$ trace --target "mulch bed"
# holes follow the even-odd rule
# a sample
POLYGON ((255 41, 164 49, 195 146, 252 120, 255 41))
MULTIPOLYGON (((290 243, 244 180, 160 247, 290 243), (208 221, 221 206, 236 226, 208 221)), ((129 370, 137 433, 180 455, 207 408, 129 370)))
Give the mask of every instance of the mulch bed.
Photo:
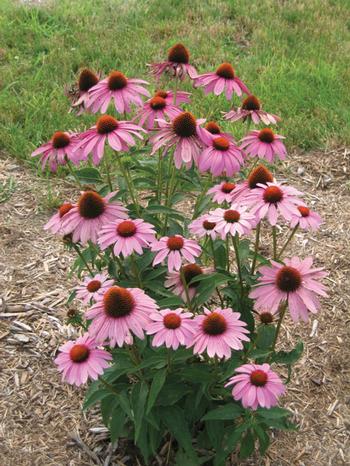
MULTIPOLYGON (((67 278, 71 260, 60 239, 45 233, 42 228, 51 213, 46 210, 48 191, 47 185, 31 171, 4 157, 0 158, 0 184, 12 177, 16 187, 9 199, 0 205, 0 358, 0 463, 8 466, 27 465, 50 466, 121 465, 136 466, 138 460, 125 445, 111 445, 97 410, 83 413, 81 409, 84 391, 62 384, 52 361, 59 345, 68 338, 75 337, 75 329, 64 324, 67 310, 65 304, 69 290, 74 284, 74 278, 67 278)), ((323 302, 322 311, 308 324, 293 324, 287 320, 283 330, 283 346, 290 347, 301 338, 305 343, 305 352, 295 369, 283 404, 292 410, 300 427, 297 432, 280 433, 276 435, 266 456, 262 459, 253 459, 243 464, 283 466, 292 465, 318 466, 350 464, 349 432, 350 422, 350 352, 349 348, 350 270, 349 246, 350 236, 350 150, 340 149, 332 151, 291 154, 282 171, 288 182, 306 193, 307 202, 323 216, 325 222, 316 234, 297 233, 293 252, 301 256, 313 255, 318 266, 324 266, 330 273, 327 283, 330 289, 330 299, 323 302)), ((68 199, 74 187, 58 179, 51 191, 62 200, 68 199)), ((164 464, 161 457, 155 464, 164 464)))

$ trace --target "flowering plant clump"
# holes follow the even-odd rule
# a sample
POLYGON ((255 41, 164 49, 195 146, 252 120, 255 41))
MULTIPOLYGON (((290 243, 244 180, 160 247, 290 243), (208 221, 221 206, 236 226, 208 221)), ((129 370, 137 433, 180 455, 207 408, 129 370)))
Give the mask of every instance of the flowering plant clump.
POLYGON ((80 309, 68 320, 78 328, 79 337, 60 346, 55 362, 65 381, 79 386, 90 381, 85 400, 85 409, 99 402, 103 421, 109 429, 112 443, 120 437, 129 439, 137 446, 146 464, 168 443, 168 454, 177 464, 198 465, 207 462, 220 466, 235 450, 242 459, 252 454, 258 444, 262 455, 268 449, 270 429, 294 429, 290 411, 280 407, 291 376, 291 367, 302 354, 303 342, 287 350, 276 350, 283 320, 289 311, 291 322, 305 321, 320 308, 319 297, 328 296, 322 280, 327 274, 314 265, 311 257, 289 257, 288 247, 297 230, 316 230, 323 220, 303 202, 301 192, 279 181, 272 172, 271 163, 286 157, 284 138, 265 125, 277 123, 281 118, 261 110, 260 100, 251 93, 229 62, 200 75, 190 62, 190 54, 182 44, 176 44, 169 52, 167 61, 150 65, 156 80, 151 98, 148 82, 113 70, 104 78, 84 68, 79 80, 78 114, 102 112, 92 128, 73 133, 63 128, 32 155, 40 155, 43 168, 68 171, 77 184, 76 198, 65 201, 44 228, 64 238, 65 246, 78 255, 73 266, 79 279, 68 301, 80 303, 80 309), (196 118, 191 111, 190 100, 201 97, 212 91, 227 106, 226 99, 241 98, 239 106, 226 112, 223 131, 217 122, 196 118), (247 125, 247 135, 238 143, 231 133, 231 125, 247 125), (184 80, 193 81, 194 96, 177 88, 184 80), (164 78, 167 84, 161 91, 158 86, 164 78), (264 127, 249 130, 251 123, 264 127), (264 238, 264 256, 261 252, 261 238, 264 238))

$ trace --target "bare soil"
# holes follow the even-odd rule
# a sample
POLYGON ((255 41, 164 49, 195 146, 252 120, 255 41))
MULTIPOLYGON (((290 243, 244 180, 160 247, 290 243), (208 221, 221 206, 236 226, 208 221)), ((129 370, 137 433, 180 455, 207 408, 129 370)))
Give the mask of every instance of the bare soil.
MULTIPOLYGON (((74 284, 74 278, 68 278, 71 259, 61 240, 43 231, 42 227, 52 213, 47 208, 50 191, 45 181, 33 172, 4 157, 0 157, 0 184, 11 178, 15 181, 15 191, 0 205, 0 464, 6 466, 33 466, 137 465, 137 459, 128 457, 116 445, 112 447, 97 411, 86 413, 81 412, 84 389, 79 390, 62 383, 52 361, 59 345, 68 338, 75 337, 75 330, 65 324, 67 309, 65 303, 70 289, 74 284)), ((313 254, 317 266, 323 266, 331 273, 327 280, 331 297, 323 302, 322 311, 308 324, 293 324, 288 320, 283 328, 283 346, 289 347, 302 337, 305 343, 305 353, 295 369, 283 404, 292 410, 300 427, 298 432, 277 433, 266 456, 262 459, 256 458, 245 464, 281 466, 293 465, 306 466, 333 466, 350 464, 349 432, 350 422, 349 326, 350 292, 350 261, 349 257, 350 227, 350 151, 341 149, 332 151, 290 155, 288 163, 281 170, 289 183, 307 193, 306 199, 322 216, 325 222, 316 234, 297 233, 293 251, 302 257, 313 254)), ((70 198, 74 188, 61 180, 56 180, 51 193, 62 201, 70 198)))

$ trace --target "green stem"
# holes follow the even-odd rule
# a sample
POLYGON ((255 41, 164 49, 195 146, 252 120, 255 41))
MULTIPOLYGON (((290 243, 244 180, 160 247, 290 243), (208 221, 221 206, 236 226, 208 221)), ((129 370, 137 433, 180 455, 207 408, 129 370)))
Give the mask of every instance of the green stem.
POLYGON ((162 176, 162 168, 163 164, 162 163, 163 159, 162 152, 163 151, 159 150, 158 167, 158 178, 157 197, 159 204, 161 204, 162 198, 162 183, 163 185, 162 176))
POLYGON ((240 285, 241 291, 241 296, 243 296, 244 289, 243 282, 241 266, 239 252, 239 248, 238 246, 239 242, 239 238, 237 233, 234 238, 233 236, 232 239, 236 257, 237 267, 240 285))
POLYGON ((227 235, 226 240, 226 244, 227 260, 227 272, 230 272, 230 257, 229 240, 229 235, 227 235))
POLYGON ((294 236, 299 226, 299 224, 297 224, 292 231, 289 237, 281 249, 278 255, 277 254, 277 259, 279 259, 294 236))
POLYGON ((117 262, 120 271, 125 277, 126 275, 125 269, 119 257, 115 255, 113 249, 112 250, 112 256, 114 261, 117 262))
POLYGON ((177 106, 176 105, 176 101, 178 88, 178 81, 179 81, 176 75, 175 80, 174 90, 173 101, 173 105, 177 106))
POLYGON ((106 154, 104 158, 106 172, 107 178, 107 182, 110 190, 112 193, 113 189, 112 182, 110 172, 110 167, 108 159, 108 154, 106 154))
POLYGON ((88 264, 86 260, 82 254, 77 244, 72 241, 72 245, 75 250, 84 264, 91 276, 92 274, 93 276, 93 272, 92 270, 88 264))
POLYGON ((129 175, 122 162, 119 156, 116 157, 118 166, 124 177, 128 187, 129 193, 133 203, 134 203, 137 215, 140 216, 140 208, 135 195, 132 179, 129 175))
MULTIPOLYGON (((173 158, 169 158, 169 162, 168 179, 166 190, 166 196, 165 205, 166 207, 170 207, 170 200, 173 193, 174 186, 173 188, 176 172, 175 166, 173 158)), ((165 214, 164 224, 163 229, 163 235, 167 234, 166 233, 168 221, 168 214, 165 214)))
POLYGON ((78 184, 79 188, 82 188, 82 185, 80 181, 72 167, 70 162, 68 160, 67 165, 67 167, 70 173, 71 174, 78 184))
POLYGON ((279 319, 278 321, 274 339, 273 342, 271 350, 271 357, 275 350, 276 344, 277 343, 281 327, 282 322, 287 308, 287 300, 280 308, 279 315, 279 319))
POLYGON ((135 278, 140 289, 143 289, 143 286, 139 271, 137 267, 137 265, 134 254, 132 254, 131 257, 131 261, 134 274, 135 278))
POLYGON ((210 176, 208 176, 206 183, 205 183, 201 192, 197 199, 196 203, 195 204, 194 211, 192 219, 193 221, 197 216, 197 212, 200 205, 200 204, 205 196, 206 192, 207 192, 210 185, 212 181, 212 177, 210 176))
POLYGON ((185 276, 183 270, 183 269, 181 266, 180 272, 180 276, 182 283, 184 287, 186 297, 187 305, 187 306, 190 311, 192 310, 191 300, 189 294, 188 284, 187 284, 185 276))
POLYGON ((273 259, 276 260, 277 258, 277 233, 276 226, 272 226, 273 245, 273 259))
POLYGON ((256 228, 256 236, 254 250, 254 255, 252 263, 251 271, 251 275, 253 275, 255 271, 255 268, 257 259, 258 251, 260 236, 261 222, 259 222, 256 228))
POLYGON ((211 250, 213 257, 214 266, 215 270, 217 268, 217 264, 215 255, 214 242, 211 236, 209 236, 209 241, 211 249, 211 250))

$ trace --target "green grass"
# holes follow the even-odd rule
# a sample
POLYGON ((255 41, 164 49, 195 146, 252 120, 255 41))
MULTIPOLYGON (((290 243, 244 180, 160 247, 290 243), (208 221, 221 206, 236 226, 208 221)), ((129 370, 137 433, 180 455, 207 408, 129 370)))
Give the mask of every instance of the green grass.
MULTIPOLYGON (((287 146, 311 149, 350 143, 350 102, 349 83, 350 3, 346 0, 205 0, 61 0, 44 2, 43 6, 28 6, 9 0, 0 0, 0 85, 0 149, 13 156, 28 160, 31 152, 40 142, 49 139, 54 130, 83 129, 94 120, 89 115, 78 119, 68 112, 68 102, 64 95, 64 85, 73 81, 76 73, 81 67, 88 66, 106 73, 112 69, 119 69, 131 77, 147 76, 146 63, 163 59, 169 47, 180 40, 190 48, 193 62, 200 72, 210 70, 225 60, 232 62, 238 74, 262 101, 266 110, 281 115, 283 120, 278 131, 287 136, 287 146)), ((221 111, 230 108, 225 100, 211 96, 207 98, 198 90, 192 108, 198 117, 218 118, 221 111)), ((239 137, 242 133, 242 125, 237 124, 230 129, 239 137)))

